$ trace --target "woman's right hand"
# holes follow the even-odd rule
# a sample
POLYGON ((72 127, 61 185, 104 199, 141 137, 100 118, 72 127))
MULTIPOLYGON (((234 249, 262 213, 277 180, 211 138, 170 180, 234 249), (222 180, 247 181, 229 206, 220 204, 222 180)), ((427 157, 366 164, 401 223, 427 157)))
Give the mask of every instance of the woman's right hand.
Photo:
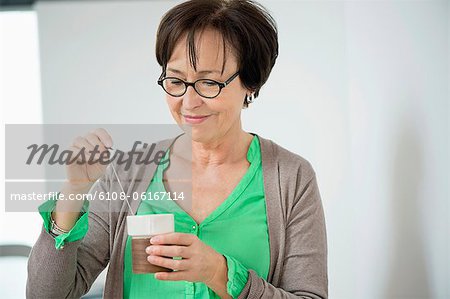
MULTIPOLYGON (((103 155, 99 162, 100 155, 113 145, 112 138, 105 129, 98 128, 83 137, 79 136, 74 139, 71 145, 68 149, 72 152, 72 159, 75 157, 84 149, 84 158, 80 155, 77 157, 80 164, 76 162, 69 163, 66 167, 66 173, 67 179, 62 188, 61 193, 65 199, 81 194, 86 194, 92 186, 105 172, 108 164, 100 162, 106 160, 103 155), (91 154, 90 151, 94 150, 97 145, 97 152, 93 160, 95 163, 89 162, 91 154)), ((70 230, 75 224, 77 220, 84 202, 84 200, 59 200, 52 214, 53 219, 59 227, 65 230, 70 230)))
POLYGON ((83 137, 79 136, 74 139, 69 149, 73 153, 72 157, 79 155, 77 162, 70 163, 66 168, 67 182, 68 184, 81 189, 84 186, 89 187, 99 178, 104 174, 107 166, 105 156, 99 156, 104 152, 108 152, 107 148, 111 148, 113 144, 111 137, 105 129, 101 128, 97 128, 83 137), (96 163, 88 163, 92 152, 95 148, 97 146, 97 152, 93 160, 96 163), (82 156, 80 155, 80 151, 84 151, 84 162, 82 156), (102 162, 98 161, 100 157, 102 162))

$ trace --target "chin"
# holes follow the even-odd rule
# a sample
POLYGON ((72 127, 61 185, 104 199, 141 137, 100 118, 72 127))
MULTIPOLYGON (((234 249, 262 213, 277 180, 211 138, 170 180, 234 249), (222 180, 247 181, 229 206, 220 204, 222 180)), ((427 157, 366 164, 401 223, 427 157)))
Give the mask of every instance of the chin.
POLYGON ((191 140, 191 141, 201 143, 206 143, 213 139, 213 135, 212 137, 210 131, 206 131, 204 128, 194 127, 190 125, 186 125, 182 127, 182 129, 191 140))
POLYGON ((205 142, 208 138, 207 134, 204 133, 206 132, 201 132, 204 130, 199 130, 198 128, 194 128, 189 126, 188 130, 185 130, 185 133, 189 136, 192 141, 199 142, 205 142))

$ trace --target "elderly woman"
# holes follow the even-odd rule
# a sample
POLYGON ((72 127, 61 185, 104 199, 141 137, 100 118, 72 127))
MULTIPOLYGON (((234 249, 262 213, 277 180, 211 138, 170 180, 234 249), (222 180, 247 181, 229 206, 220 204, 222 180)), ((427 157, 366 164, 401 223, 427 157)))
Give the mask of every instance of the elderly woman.
MULTIPOLYGON (((180 4, 168 11, 161 21, 157 34, 156 57, 163 70, 158 82, 167 94, 167 102, 174 119, 185 133, 174 139, 159 142, 156 148, 164 150, 170 163, 155 165, 134 165, 127 170, 115 163, 115 168, 97 164, 72 164, 67 166, 68 179, 60 193, 64 195, 103 192, 125 192, 129 194, 155 191, 186 192, 188 200, 162 204, 149 200, 129 201, 134 214, 174 213, 176 231, 152 238, 145 250, 149 263, 177 271, 151 274, 135 274, 131 269, 130 237, 126 233, 126 215, 130 212, 126 201, 94 201, 76 202, 52 200, 40 207, 45 226, 30 255, 27 294, 30 298, 75 298, 85 294, 101 271, 109 265, 104 292, 106 298, 327 298, 327 253, 325 221, 315 173, 309 162, 269 140, 242 129, 241 111, 252 103, 269 76, 278 54, 277 30, 274 20, 262 6, 252 1, 238 0, 192 0, 180 4), (179 173, 192 172, 190 190, 178 183, 179 173)), ((100 146, 103 152, 113 145, 111 136, 102 128, 74 140, 71 150, 100 146)))

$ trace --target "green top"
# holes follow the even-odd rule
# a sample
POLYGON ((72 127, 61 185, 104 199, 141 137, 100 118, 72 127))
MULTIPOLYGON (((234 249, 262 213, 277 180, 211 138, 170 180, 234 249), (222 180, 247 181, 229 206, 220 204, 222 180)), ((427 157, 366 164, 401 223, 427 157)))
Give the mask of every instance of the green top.
MULTIPOLYGON (((71 242, 79 240, 83 238, 86 234, 88 230, 88 219, 89 201, 86 200, 83 204, 80 216, 77 221, 73 228, 67 233, 59 235, 55 237, 55 248, 59 250, 64 247, 65 242, 71 242)), ((49 232, 51 228, 51 214, 56 205, 56 200, 59 195, 59 192, 56 197, 52 197, 38 207, 39 212, 44 221, 44 227, 47 232, 49 232)))
MULTIPOLYGON (((269 244, 264 192, 261 158, 258 137, 254 136, 248 151, 247 156, 250 166, 236 187, 220 206, 218 207, 199 224, 174 201, 165 199, 161 200, 149 199, 150 195, 159 192, 166 192, 163 182, 163 173, 170 162, 159 165, 147 190, 147 198, 142 201, 136 214, 157 214, 170 213, 174 214, 176 232, 196 234, 199 239, 226 257, 228 269, 228 276, 227 291, 231 296, 237 297, 242 290, 248 278, 248 268, 255 270, 262 278, 267 279, 269 267, 269 244)), ((132 270, 131 249, 131 237, 128 237, 125 250, 124 265, 124 298, 143 298, 150 294, 155 298, 220 298, 202 282, 174 281, 161 281, 154 278, 154 274, 134 274, 132 270)), ((168 159, 170 154, 168 149, 164 160, 168 159)))
MULTIPOLYGON (((162 179, 164 170, 168 167, 169 162, 159 165, 147 190, 147 198, 142 201, 137 211, 137 215, 148 214, 174 213, 175 231, 179 232, 196 234, 203 242, 225 256, 228 268, 228 275, 227 292, 233 297, 238 297, 248 279, 248 269, 253 269, 260 277, 267 279, 270 261, 269 239, 266 212, 262 166, 259 140, 255 134, 246 156, 251 165, 239 183, 222 204, 218 207, 198 225, 180 206, 171 200, 160 200, 150 199, 149 195, 158 192, 166 192, 162 179)), ((131 249, 131 238, 128 237, 125 250, 124 263, 124 298, 138 298, 147 297, 150 293, 153 298, 220 298, 204 284, 199 282, 177 281, 160 281, 155 279, 153 274, 132 274, 131 249)), ((76 224, 69 235, 78 229, 85 213, 76 224)), ((65 241, 76 241, 68 236, 65 241)), ((169 157, 169 150, 167 150, 165 159, 169 157)))

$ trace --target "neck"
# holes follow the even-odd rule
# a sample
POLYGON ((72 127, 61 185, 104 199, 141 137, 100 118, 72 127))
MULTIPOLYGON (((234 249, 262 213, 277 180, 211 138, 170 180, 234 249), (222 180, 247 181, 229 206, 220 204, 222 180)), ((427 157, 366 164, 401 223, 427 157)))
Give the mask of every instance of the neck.
POLYGON ((242 158, 246 159, 247 152, 253 136, 239 128, 239 130, 229 131, 224 135, 207 142, 201 142, 192 140, 190 136, 186 134, 180 137, 180 143, 189 144, 186 142, 191 142, 192 148, 192 156, 187 158, 192 159, 192 164, 197 168, 205 168, 213 166, 219 166, 227 164, 232 164, 243 160, 242 158))

